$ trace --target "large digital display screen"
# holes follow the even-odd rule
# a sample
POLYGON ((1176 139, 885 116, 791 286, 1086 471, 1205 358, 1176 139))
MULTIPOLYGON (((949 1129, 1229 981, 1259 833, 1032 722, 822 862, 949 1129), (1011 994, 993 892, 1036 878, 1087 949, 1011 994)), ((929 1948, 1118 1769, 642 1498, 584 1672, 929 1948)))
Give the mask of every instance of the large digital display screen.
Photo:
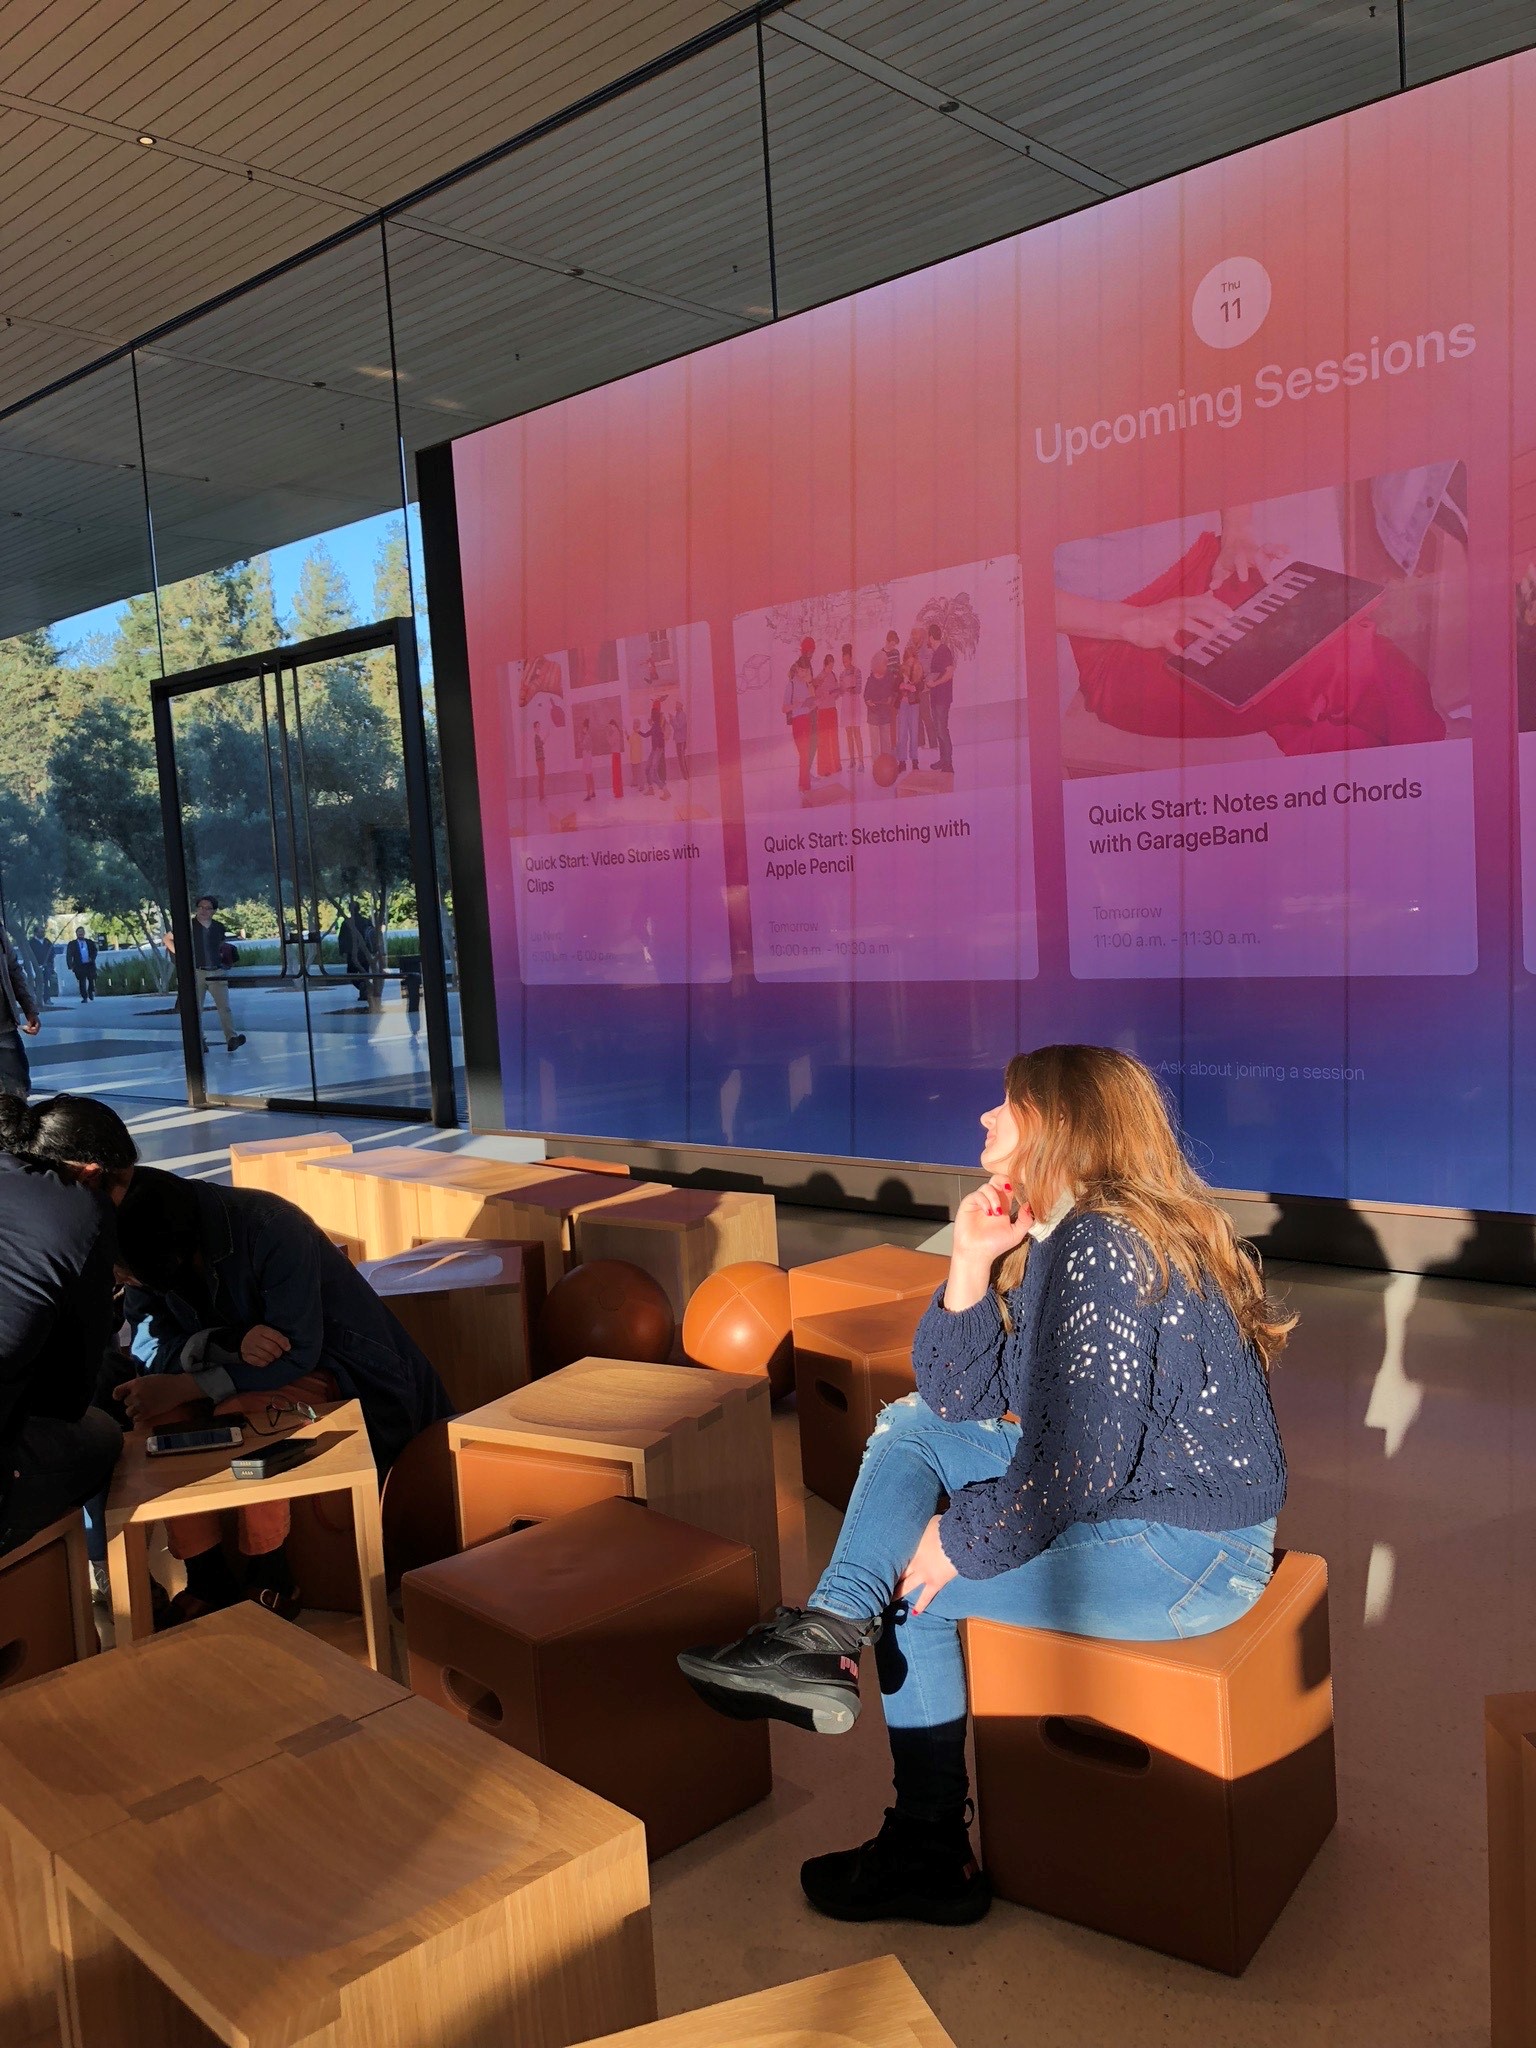
POLYGON ((1465 73, 464 438, 453 457, 507 1126, 950 1165, 974 1161, 977 1117, 1010 1053, 1046 1041, 1087 1038, 1134 1050, 1166 1080, 1205 1172, 1223 1187, 1443 1206, 1536 1209, 1536 56, 1465 73))

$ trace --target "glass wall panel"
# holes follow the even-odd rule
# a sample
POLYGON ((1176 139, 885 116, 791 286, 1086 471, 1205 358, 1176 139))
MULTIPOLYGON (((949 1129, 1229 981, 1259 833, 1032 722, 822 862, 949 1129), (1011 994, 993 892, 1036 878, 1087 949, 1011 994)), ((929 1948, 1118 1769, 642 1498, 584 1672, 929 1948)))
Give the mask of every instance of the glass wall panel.
MULTIPOLYGON (((323 255, 140 352, 139 376, 168 675, 412 613, 412 601, 381 239, 370 234, 323 255)), ((205 1019, 207 1085, 212 1095, 424 1107, 427 1055, 421 1026, 418 921, 406 837, 399 715, 393 657, 377 654, 286 670, 259 715, 238 691, 184 699, 177 762, 201 764, 188 890, 215 896, 236 957, 227 986, 229 1018, 205 1019), (372 934, 361 993, 345 958, 359 929, 372 934), (292 854, 277 885, 267 843, 274 834, 292 854), (232 764, 249 756, 265 764, 261 788, 232 764)))
POLYGON ((26 1041, 35 1092, 84 1091, 125 1102, 134 1097, 182 1099, 185 1087, 179 1041, 164 995, 168 970, 163 948, 164 868, 149 717, 148 680, 159 673, 153 580, 131 368, 125 359, 12 416, 0 430, 0 518, 4 519, 5 573, 0 586, 0 917, 31 980, 41 1029, 26 1041))

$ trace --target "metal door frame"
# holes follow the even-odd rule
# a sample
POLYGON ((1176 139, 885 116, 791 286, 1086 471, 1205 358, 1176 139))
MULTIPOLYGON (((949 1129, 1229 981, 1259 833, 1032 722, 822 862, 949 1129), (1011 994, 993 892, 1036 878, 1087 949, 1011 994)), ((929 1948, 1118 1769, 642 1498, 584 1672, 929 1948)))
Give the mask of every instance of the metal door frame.
MULTIPOLYGON (((374 626, 347 630, 182 672, 151 683, 151 704, 172 927, 177 955, 177 1005, 181 1026, 190 1107, 241 1106, 250 1099, 208 1092, 192 962, 194 956, 185 844, 176 772, 172 705, 177 699, 241 680, 255 680, 289 670, 391 648, 395 660, 411 870, 416 888, 432 1124, 448 1129, 457 1125, 450 1017, 424 715, 414 624, 409 617, 397 617, 374 626)), ((419 1109, 320 1099, 267 1099, 268 1109, 379 1118, 428 1120, 419 1109)), ((294 876, 294 888, 302 890, 302 871, 294 876)), ((290 776, 289 805, 295 799, 290 776)))

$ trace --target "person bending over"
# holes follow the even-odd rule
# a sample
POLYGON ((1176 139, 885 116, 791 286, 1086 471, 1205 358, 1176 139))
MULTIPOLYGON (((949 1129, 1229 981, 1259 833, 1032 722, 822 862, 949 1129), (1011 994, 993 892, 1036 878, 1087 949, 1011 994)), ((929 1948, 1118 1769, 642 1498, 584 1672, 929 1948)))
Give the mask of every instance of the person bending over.
POLYGON ((121 1430, 92 1400, 119 1318, 114 1302, 115 1206, 128 1187, 138 1155, 133 1139, 115 1112, 97 1101, 63 1095, 29 1106, 14 1096, 0 1095, 0 1553, 16 1548, 55 1519, 93 1499, 106 1486, 121 1449, 121 1430))
MULTIPOLYGON (((270 1193, 184 1180, 157 1169, 140 1169, 119 1211, 119 1264, 127 1286, 125 1309, 141 1374, 115 1389, 134 1424, 152 1427, 215 1415, 243 1415, 257 1433, 282 1431, 296 1410, 339 1399, 358 1398, 381 1475, 415 1434, 453 1411, 434 1369, 365 1280, 313 1222, 294 1205, 270 1193)), ((170 1605, 172 1623, 233 1603, 243 1593, 222 1547, 220 1517, 214 1513, 179 1517, 168 1525, 169 1548, 186 1564, 187 1586, 170 1605)), ((301 1603, 284 1548, 291 1520, 286 1502, 261 1502, 235 1512, 248 1596, 289 1619, 301 1603)))
POLYGON ((1112 1639, 1167 1640, 1211 1633, 1243 1616, 1267 1585, 1287 1471, 1265 1377, 1294 1323, 1266 1297, 1258 1267, 1183 1156, 1154 1076, 1134 1058, 1101 1047, 1055 1045, 1013 1059, 1003 1102, 983 1116, 985 1185, 959 1205, 948 1279, 920 1323, 912 1353, 919 1392, 883 1410, 871 1437, 831 1561, 803 1610, 786 1610, 733 1644, 683 1654, 679 1665, 704 1698, 739 1717, 777 1717, 827 1733, 846 1732, 859 1712, 859 1653, 874 1642, 894 1767, 895 1800, 878 1835, 858 1849, 811 1859, 800 1874, 809 1901, 832 1918, 970 1922, 987 1911, 991 1891, 971 1852, 965 1746, 967 1696, 957 1623, 967 1617, 1112 1639))

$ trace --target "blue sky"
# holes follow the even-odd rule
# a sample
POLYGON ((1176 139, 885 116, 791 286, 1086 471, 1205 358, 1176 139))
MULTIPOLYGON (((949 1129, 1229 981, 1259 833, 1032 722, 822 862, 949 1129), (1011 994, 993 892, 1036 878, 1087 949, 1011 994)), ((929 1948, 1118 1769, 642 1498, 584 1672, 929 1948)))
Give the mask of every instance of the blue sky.
MULTIPOLYGON (((303 559, 318 538, 323 540, 349 583, 360 618, 366 620, 371 612, 374 560, 380 540, 398 523, 399 514, 390 512, 270 551, 276 604, 280 617, 289 617, 303 559)), ((124 601, 102 606, 59 622, 54 629, 57 642, 67 649, 98 633, 112 633, 125 607, 124 601)), ((408 513, 414 568, 419 572, 419 517, 413 504, 408 513)))

